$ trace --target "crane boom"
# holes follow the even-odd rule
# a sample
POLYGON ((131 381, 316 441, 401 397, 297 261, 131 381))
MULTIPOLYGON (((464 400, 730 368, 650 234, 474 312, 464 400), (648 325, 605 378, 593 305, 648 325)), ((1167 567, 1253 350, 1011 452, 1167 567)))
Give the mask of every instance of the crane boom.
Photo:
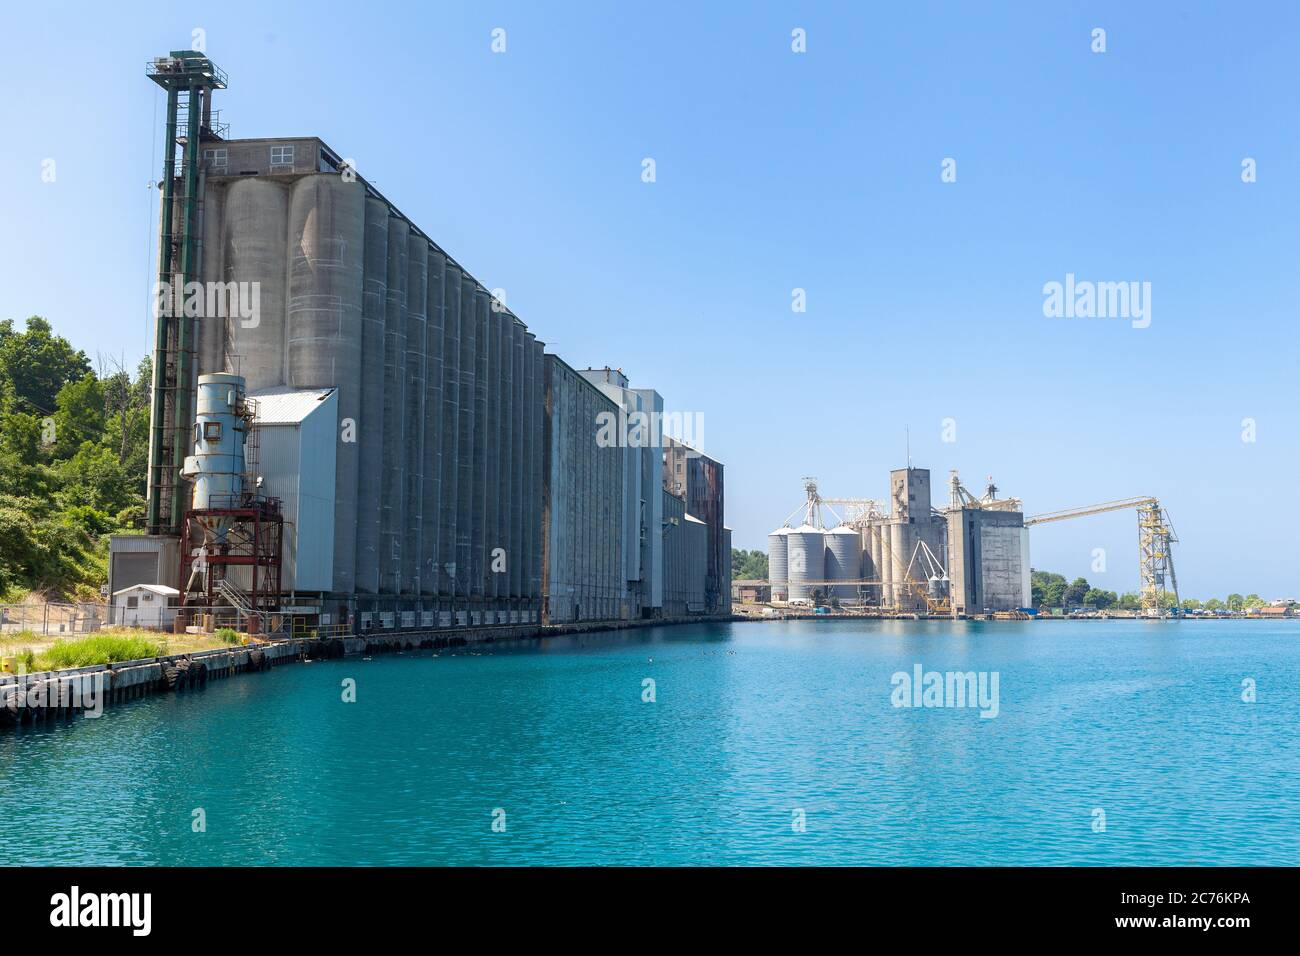
POLYGON ((1157 499, 1147 496, 1142 496, 1052 512, 1026 518, 1024 522, 1025 526, 1062 520, 1114 511, 1139 508, 1157 503, 1157 499))
POLYGON ((1178 541, 1167 513, 1156 498, 1146 496, 1119 500, 1042 514, 1025 519, 1026 526, 1122 510, 1134 509, 1138 511, 1140 572, 1140 601, 1145 614, 1162 617, 1165 612, 1165 591, 1166 579, 1172 585, 1176 610, 1180 602, 1171 546, 1178 541))

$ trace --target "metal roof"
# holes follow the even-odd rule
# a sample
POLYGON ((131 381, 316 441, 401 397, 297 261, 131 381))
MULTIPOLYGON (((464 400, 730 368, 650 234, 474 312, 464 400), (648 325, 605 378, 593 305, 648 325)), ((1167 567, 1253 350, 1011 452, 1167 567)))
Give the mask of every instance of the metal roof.
POLYGON ((257 404, 256 423, 263 425, 299 424, 317 408, 336 389, 294 389, 286 387, 274 387, 250 393, 249 397, 255 400, 257 404))
POLYGON ((153 584, 145 584, 141 583, 114 591, 112 596, 116 596, 137 590, 146 590, 166 596, 175 596, 180 594, 179 590, 169 586, 153 584))

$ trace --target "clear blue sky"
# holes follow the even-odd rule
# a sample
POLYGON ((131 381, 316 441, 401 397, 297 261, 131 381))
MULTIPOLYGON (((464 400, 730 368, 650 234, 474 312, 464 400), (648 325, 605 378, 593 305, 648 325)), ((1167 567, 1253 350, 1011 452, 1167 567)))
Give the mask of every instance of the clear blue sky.
MULTIPOLYGON (((24 4, 8 7, 0 37, 0 318, 42 313, 84 350, 137 358, 148 350, 147 313, 161 93, 142 75, 147 57, 187 46, 196 26, 231 83, 217 102, 234 136, 320 135, 489 286, 505 287, 511 307, 571 365, 614 364, 664 395, 668 408, 705 415, 705 450, 727 463, 727 514, 736 546, 757 547, 801 497, 800 476, 816 474, 826 495, 886 496, 887 469, 902 466, 907 426, 914 460, 942 484, 954 466, 975 491, 989 473, 1031 513, 1146 493, 1162 497, 1183 541, 1176 555, 1184 594, 1300 595, 1292 483, 1300 470, 1296 386, 1300 139, 1295 97, 1300 15, 1293 3, 1017 3, 1013 4, 709 3, 232 3, 219 4, 24 4), (1042 285, 1070 272, 1086 280, 1152 282, 1152 322, 1044 318, 1042 285), (790 52, 792 28, 807 29, 807 54, 790 52), (1257 160, 1258 183, 1241 183, 1242 158, 1257 160), (792 288, 807 289, 808 312, 791 313, 792 288), (957 160, 957 183, 939 181, 944 157, 957 160), (1092 28, 1107 30, 1107 52, 1090 52, 1092 28), (642 158, 657 160, 657 183, 641 182, 642 158), (506 53, 490 52, 492 28, 506 29, 506 53), (941 442, 942 419, 956 419, 957 442, 941 442), (56 183, 41 183, 41 162, 56 159, 56 183), (1245 417, 1257 420, 1257 442, 1240 440, 1245 417)), ((1117 590, 1137 587, 1136 520, 1127 512, 1034 529, 1033 564, 1117 590), (1107 573, 1089 570, 1095 547, 1108 549, 1107 573)))

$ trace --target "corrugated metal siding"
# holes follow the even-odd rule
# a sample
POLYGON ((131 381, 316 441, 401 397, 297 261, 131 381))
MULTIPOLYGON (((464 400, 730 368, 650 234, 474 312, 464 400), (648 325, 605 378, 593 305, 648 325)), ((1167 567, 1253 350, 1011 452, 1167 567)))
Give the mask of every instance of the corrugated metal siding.
POLYGON ((331 390, 323 401, 316 402, 299 424, 281 424, 259 421, 260 445, 259 473, 263 479, 262 490, 266 495, 281 498, 285 523, 282 586, 285 591, 331 591, 333 575, 334 498, 337 414, 337 394, 331 390))
POLYGON ((332 589, 335 522, 335 492, 338 425, 337 418, 337 392, 333 394, 303 421, 300 460, 299 496, 297 526, 297 566, 296 589, 328 591, 332 589))
POLYGON ((110 592, 141 583, 162 584, 174 587, 178 585, 180 544, 178 538, 146 535, 111 535, 110 540, 109 580, 110 592))

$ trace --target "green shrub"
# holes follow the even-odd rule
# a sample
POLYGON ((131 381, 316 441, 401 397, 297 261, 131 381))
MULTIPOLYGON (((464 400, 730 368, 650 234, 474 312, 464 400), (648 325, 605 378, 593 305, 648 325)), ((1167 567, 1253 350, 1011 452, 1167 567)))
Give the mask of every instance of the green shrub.
POLYGON ((159 642, 136 636, 96 635, 73 641, 57 641, 40 655, 37 661, 40 669, 58 669, 80 667, 160 656, 165 653, 165 642, 159 642))
POLYGON ((227 627, 216 629, 215 636, 227 644, 237 644, 241 641, 239 635, 234 629, 227 627))

